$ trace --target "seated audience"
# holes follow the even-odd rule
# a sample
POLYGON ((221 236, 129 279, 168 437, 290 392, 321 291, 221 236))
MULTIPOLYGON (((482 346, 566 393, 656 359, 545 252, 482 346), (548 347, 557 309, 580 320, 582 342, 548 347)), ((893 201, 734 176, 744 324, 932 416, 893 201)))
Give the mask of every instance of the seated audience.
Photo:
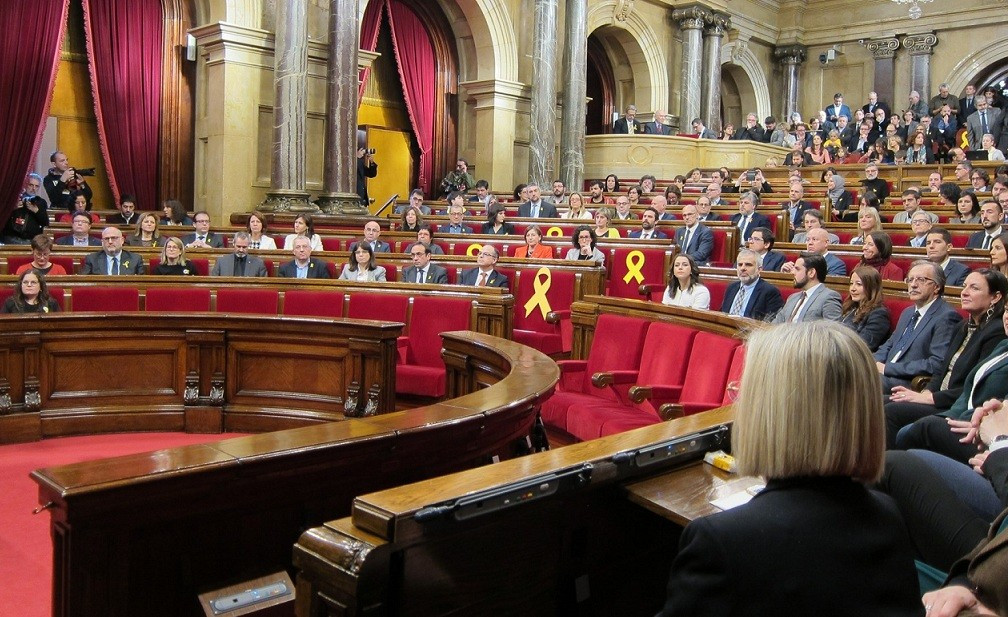
POLYGON ((194 232, 183 236, 183 241, 188 248, 224 248, 223 238, 210 230, 210 217, 207 212, 202 210, 194 213, 193 218, 194 232))
POLYGON ((526 230, 524 235, 525 239, 525 245, 518 248, 515 252, 515 258, 521 258, 550 259, 554 257, 554 252, 552 248, 541 243, 542 237, 542 231, 538 225, 530 225, 526 230))
POLYGON ((91 213, 91 203, 84 192, 80 191, 71 191, 68 202, 69 208, 69 212, 60 215, 58 222, 64 223, 71 222, 73 215, 77 212, 85 212, 90 216, 92 223, 96 223, 100 222, 100 218, 97 214, 91 213))
POLYGON ((767 182, 761 169, 757 169, 741 172, 735 182, 726 189, 726 192, 735 193, 753 192, 757 194, 773 192, 772 186, 767 182))
POLYGON ((820 165, 828 165, 832 163, 832 158, 829 151, 825 146, 823 136, 816 132, 812 137, 812 144, 804 150, 811 160, 811 164, 820 165))
POLYGON ((595 216, 595 226, 594 231, 597 238, 621 238, 618 228, 610 227, 613 216, 613 211, 606 207, 597 209, 595 216))
MULTIPOLYGON (((807 234, 811 229, 824 229, 824 218, 823 214, 819 209, 811 208, 804 212, 802 219, 804 231, 796 233, 792 239, 792 243, 801 244, 806 242, 807 234)), ((828 242, 831 244, 839 244, 839 237, 832 233, 827 231, 828 242)))
POLYGON ((493 245, 484 245, 476 256, 477 266, 466 270, 461 273, 459 280, 459 285, 470 286, 487 286, 507 289, 509 285, 508 278, 502 273, 494 268, 500 256, 497 250, 493 245))
POLYGON ((141 275, 146 273, 146 268, 141 255, 122 250, 124 238, 121 231, 114 227, 106 227, 102 233, 102 250, 88 255, 84 258, 81 274, 107 275, 141 275))
POLYGON ((878 211, 875 207, 867 206, 862 206, 859 211, 858 216, 858 234, 851 238, 848 243, 854 245, 863 245, 870 233, 878 231, 882 232, 882 223, 878 211))
POLYGON ((14 291, 12 295, 7 297, 0 312, 9 314, 20 313, 47 313, 60 311, 60 307, 56 300, 50 297, 44 276, 32 269, 25 269, 19 276, 14 285, 14 291))
POLYGON ((865 191, 871 191, 879 201, 880 203, 884 203, 890 193, 889 185, 886 181, 878 177, 878 165, 875 163, 869 163, 865 165, 865 178, 860 182, 865 191))
POLYGON ((644 193, 651 193, 655 192, 657 179, 653 175, 645 174, 640 179, 639 185, 644 193))
POLYGON ((867 235, 863 244, 862 257, 858 265, 871 267, 876 269, 884 280, 899 281, 904 281, 904 271, 891 260, 893 246, 891 238, 885 231, 876 231, 867 235))
POLYGON ((759 258, 753 250, 741 249, 736 257, 736 271, 738 279, 727 286, 720 311, 730 315, 746 317, 757 320, 771 318, 780 310, 784 303, 780 291, 773 285, 761 279, 760 275, 759 258))
POLYGON ((314 232, 313 221, 311 216, 306 214, 298 214, 293 222, 293 227, 294 233, 286 235, 284 243, 283 250, 288 251, 293 250, 294 246, 294 240, 299 237, 309 237, 310 247, 311 251, 324 251, 320 235, 314 232))
POLYGON ((589 188, 590 197, 589 200, 589 204, 602 206, 605 205, 613 205, 614 201, 612 198, 604 196, 602 184, 600 181, 595 180, 590 183, 589 188))
POLYGON ((293 251, 294 259, 279 266, 277 276, 287 278, 310 279, 331 279, 326 261, 312 257, 311 240, 306 236, 300 235, 293 240, 293 251))
MULTIPOLYGON (((827 264, 827 274, 834 276, 847 276, 846 264, 839 258, 828 252, 828 233, 823 228, 812 228, 806 234, 806 246, 807 252, 817 254, 823 256, 827 264)), ((794 262, 786 262, 781 268, 781 272, 788 273, 792 273, 794 266, 794 262)))
POLYGON ((234 234, 232 241, 232 254, 218 256, 210 273, 211 276, 246 277, 267 277, 267 270, 265 264, 261 258, 247 254, 251 243, 249 232, 240 231, 234 234))
POLYGON ((515 233, 514 226, 506 222, 506 208, 501 204, 495 202, 488 207, 487 214, 487 222, 482 225, 480 233, 484 234, 499 235, 512 235, 515 233))
POLYGON ((666 305, 705 310, 710 309, 710 292, 700 281, 700 273, 699 268, 693 258, 685 254, 680 254, 675 257, 668 276, 668 283, 663 296, 662 303, 666 305))
POLYGON ((385 268, 376 264, 374 251, 367 241, 356 242, 350 257, 349 262, 345 264, 338 278, 342 280, 348 280, 362 282, 386 282, 387 273, 385 268))
POLYGON ((448 284, 447 271, 443 267, 431 262, 431 246, 418 241, 411 246, 409 250, 413 265, 406 267, 403 271, 401 281, 407 283, 430 284, 448 284))
POLYGON ((619 182, 618 177, 614 174, 608 174, 604 180, 604 186, 605 192, 610 193, 615 193, 620 191, 619 182))
POLYGON ((160 258, 160 263, 152 269, 152 274, 159 275, 197 275, 198 273, 194 265, 185 257, 185 246, 182 240, 177 237, 168 237, 163 245, 160 258))
POLYGON ((572 243, 574 248, 569 249, 565 257, 568 260, 591 260, 595 261, 600 265, 604 265, 605 259, 604 253, 596 247, 597 237, 593 229, 587 225, 581 225, 576 228, 572 238, 572 243))
POLYGON ((118 207, 118 211, 107 218, 107 223, 115 225, 134 225, 137 219, 136 204, 136 197, 127 194, 122 196, 118 207))
POLYGON ((873 353, 890 336, 890 312, 883 302, 882 279, 877 270, 869 266, 857 266, 850 276, 849 294, 842 306, 841 323, 853 329, 873 353))
POLYGON ((417 241, 429 247, 431 254, 438 255, 444 255, 444 250, 439 245, 433 242, 434 232, 429 224, 424 224, 417 230, 417 241))
POLYGON ((884 459, 883 416, 877 390, 879 382, 866 346, 850 329, 823 320, 762 329, 751 333, 733 429, 732 447, 740 475, 763 476, 767 486, 747 503, 691 522, 684 530, 672 568, 663 615, 811 615, 825 612, 841 615, 920 615, 917 581, 907 530, 892 499, 865 486, 881 477, 884 459), (782 379, 794 381, 792 388, 766 388, 782 379))
POLYGON ((519 206, 519 216, 526 218, 559 218, 559 214, 555 205, 542 199, 540 188, 536 183, 529 183, 526 188, 528 199, 519 206))
POLYGON ((926 144, 926 135, 919 131, 914 133, 908 141, 906 150, 903 156, 903 164, 909 165, 912 164, 934 164, 934 155, 932 151, 926 144))
POLYGON ((152 212, 141 213, 137 221, 135 232, 124 241, 127 246, 142 247, 163 247, 165 244, 165 237, 160 234, 158 228, 158 219, 152 212))
POLYGON ((160 220, 160 225, 193 226, 193 221, 187 214, 187 212, 179 200, 168 200, 163 203, 163 215, 160 220))
POLYGON ((246 230, 249 234, 250 238, 250 244, 249 248, 252 250, 278 250, 274 239, 265 233, 268 227, 266 218, 260 211, 253 211, 249 216, 246 225, 246 230))
POLYGON ((50 157, 53 166, 43 180, 42 185, 49 198, 50 207, 55 210, 66 209, 73 211, 72 205, 73 200, 72 193, 76 191, 82 192, 89 203, 93 197, 93 193, 85 178, 75 168, 71 166, 65 153, 57 149, 50 157))
POLYGON ((16 270, 15 274, 20 274, 29 269, 32 269, 44 276, 64 275, 68 274, 62 265, 51 262, 50 257, 53 241, 48 235, 43 233, 38 235, 32 239, 31 244, 33 259, 31 262, 22 265, 16 270))

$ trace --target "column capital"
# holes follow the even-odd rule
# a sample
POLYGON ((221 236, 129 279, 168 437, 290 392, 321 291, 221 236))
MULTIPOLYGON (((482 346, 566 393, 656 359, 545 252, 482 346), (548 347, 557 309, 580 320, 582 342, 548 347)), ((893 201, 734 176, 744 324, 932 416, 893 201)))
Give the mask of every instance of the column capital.
POLYGON ((900 48, 900 43, 898 39, 894 37, 868 40, 864 43, 866 48, 870 51, 875 59, 894 58, 896 51, 900 48))
POLYGON ((931 55, 934 46, 939 42, 936 36, 933 32, 931 33, 911 34, 906 36, 903 40, 903 47, 912 55, 931 55))
POLYGON ((722 13, 711 11, 706 19, 705 34, 709 36, 724 36, 732 27, 730 15, 722 13))
POLYGON ((791 44, 775 48, 774 53, 775 58, 785 64, 793 64, 795 65, 802 64, 807 58, 808 47, 800 44, 791 44))
POLYGON ((675 9, 672 14, 673 20, 677 22, 681 30, 696 29, 704 28, 705 23, 714 15, 708 8, 701 5, 693 5, 687 7, 675 9))

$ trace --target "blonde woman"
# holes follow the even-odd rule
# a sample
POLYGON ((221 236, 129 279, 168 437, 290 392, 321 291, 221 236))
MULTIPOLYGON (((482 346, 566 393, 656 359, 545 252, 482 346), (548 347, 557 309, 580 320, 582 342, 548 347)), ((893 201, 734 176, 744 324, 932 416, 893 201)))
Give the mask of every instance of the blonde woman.
POLYGON ((125 245, 139 247, 161 247, 165 246, 165 238, 159 234, 159 224, 158 217, 154 214, 150 212, 145 212, 139 217, 134 234, 126 238, 125 245))
POLYGON ((561 218, 572 219, 589 219, 594 218, 592 214, 585 206, 585 201, 583 196, 578 192, 572 192, 568 199, 568 208, 561 216, 561 218))
POLYGON ((597 238, 620 238, 619 231, 615 228, 610 226, 613 214, 609 208, 599 208, 595 214, 595 227, 594 231, 597 238))
POLYGON ((194 266, 185 256, 185 246, 179 237, 168 237, 162 249, 160 259, 160 263, 154 268, 152 273, 156 275, 196 275, 197 272, 194 266))

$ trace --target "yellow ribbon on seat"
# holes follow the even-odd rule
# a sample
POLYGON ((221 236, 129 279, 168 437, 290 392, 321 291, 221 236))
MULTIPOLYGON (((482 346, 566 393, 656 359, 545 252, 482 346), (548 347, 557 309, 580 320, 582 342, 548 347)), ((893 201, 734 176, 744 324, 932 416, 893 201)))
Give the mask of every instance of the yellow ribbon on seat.
POLYGON ((474 244, 470 244, 466 251, 466 254, 471 257, 476 255, 480 252, 483 247, 482 245, 477 243, 472 243, 474 244))
POLYGON ((559 227, 553 226, 547 229, 546 236, 549 237, 559 237, 563 236, 563 230, 559 227))
POLYGON ((635 280, 637 284, 643 283, 644 277, 642 273, 642 269, 645 263, 645 256, 643 252, 636 250, 629 253, 626 258, 626 266, 628 271, 623 278, 624 283, 629 283, 631 279, 635 280))
POLYGON ((547 267, 541 267, 536 273, 534 280, 533 278, 534 293, 524 305, 525 315, 527 318, 535 308, 538 307, 545 321, 548 313, 552 310, 550 306, 547 294, 551 286, 551 270, 547 267), (542 276, 545 280, 540 280, 542 276))

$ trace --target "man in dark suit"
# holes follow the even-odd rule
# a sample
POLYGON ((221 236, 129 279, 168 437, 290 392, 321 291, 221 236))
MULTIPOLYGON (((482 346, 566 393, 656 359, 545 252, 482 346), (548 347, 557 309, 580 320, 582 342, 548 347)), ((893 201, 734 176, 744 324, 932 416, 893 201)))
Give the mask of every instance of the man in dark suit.
POLYGON ((698 212, 698 221, 702 222, 711 221, 717 221, 722 220, 722 216, 711 210, 712 206, 710 198, 706 194, 702 194, 696 198, 696 205, 698 212))
MULTIPOLYGON (((971 150, 980 150, 982 146, 982 136, 989 133, 993 135, 995 128, 999 126, 1001 110, 989 107, 985 98, 981 97, 976 99, 976 111, 966 118, 967 139, 971 150)), ((994 135, 996 144, 998 135, 994 135)))
POLYGON ((232 241, 232 254, 217 257, 210 273, 211 276, 222 276, 267 277, 267 270, 265 264, 261 258, 247 254, 251 240, 249 233, 242 231, 234 234, 232 241))
POLYGON ((669 237, 660 230, 656 228, 656 223, 658 216, 657 210, 649 206, 642 214, 641 223, 641 229, 630 232, 629 237, 640 239, 666 239, 669 237))
POLYGON ((965 96, 959 100, 959 104, 957 121, 961 126, 970 115, 977 111, 976 104, 976 87, 972 84, 968 84, 965 88, 965 96))
POLYGON ((875 143, 875 137, 872 132, 872 126, 867 122, 863 122, 855 128, 856 130, 845 144, 849 153, 863 153, 867 152, 868 148, 875 143))
POLYGON ((454 234, 469 234, 473 233, 472 227, 463 224, 463 220, 465 213, 465 209, 461 202, 461 195, 459 194, 458 200, 452 202, 448 209, 449 223, 438 227, 439 234, 449 233, 454 234))
POLYGON ((759 142, 764 142, 765 132, 762 126, 758 122, 757 116, 753 113, 748 113, 745 126, 736 132, 733 139, 740 140, 749 140, 759 142))
POLYGON ((758 228, 769 228, 771 225, 770 220, 762 214, 755 212, 760 200, 759 196, 755 192, 749 191, 741 195, 739 199, 739 213, 732 215, 731 223, 739 229, 743 245, 747 241, 748 241, 753 231, 758 228))
POLYGON ((639 134, 643 132, 643 127, 635 118, 637 111, 636 106, 631 104, 627 108, 625 116, 616 120, 613 127, 613 133, 618 134, 639 134))
POLYGON ((401 282, 411 283, 448 284, 447 272, 444 268, 431 262, 431 252, 430 247, 418 241, 410 247, 410 254, 413 264, 402 271, 401 282))
POLYGON ((792 182, 789 187, 789 201, 784 203, 781 207, 789 211, 789 225, 791 237, 793 236, 796 229, 803 224, 804 212, 812 207, 809 203, 803 201, 804 191, 804 186, 799 182, 792 182))
POLYGON ((195 232, 187 235, 183 236, 182 241, 188 248, 224 248, 223 238, 217 234, 210 231, 210 219, 209 214, 205 211, 201 210, 193 214, 193 221, 195 232))
POLYGON ((367 187, 367 178, 373 178, 377 176, 378 167, 374 160, 374 151, 364 148, 358 148, 357 153, 356 180, 356 192, 360 196, 362 205, 366 207, 370 204, 367 187))
POLYGON ((117 213, 110 215, 107 219, 107 223, 115 225, 135 225, 137 221, 136 209, 136 199, 132 195, 122 194, 119 210, 117 213))
POLYGON ((782 253, 772 250, 775 240, 773 233, 769 227, 757 227, 751 230, 747 244, 748 248, 757 254, 758 260, 758 265, 761 271, 780 271, 786 261, 785 257, 782 253))
POLYGON ((71 224, 73 232, 71 235, 64 236, 55 241, 55 244, 62 246, 99 246, 103 243, 94 237, 90 236, 91 224, 90 214, 86 212, 78 212, 73 215, 71 224))
POLYGON ((932 227, 927 235, 925 247, 928 260, 942 267, 946 277, 946 285, 962 286, 965 279, 971 271, 969 267, 949 256, 952 245, 951 235, 947 230, 941 227, 932 227))
POLYGON ((495 269, 499 256, 496 248, 491 245, 484 245, 476 256, 477 266, 463 271, 457 284, 465 286, 487 286, 507 289, 509 285, 507 277, 495 269))
POLYGON ((981 205, 979 216, 983 230, 972 233, 967 242, 966 247, 970 249, 989 250, 992 241, 1004 231, 1003 220, 1003 210, 1001 206, 997 201, 991 200, 986 200, 981 205))
POLYGON ((694 134, 703 139, 717 139, 717 135, 711 130, 705 127, 702 119, 698 117, 692 120, 691 124, 694 134))
POLYGON ((542 199, 540 187, 536 183, 532 183, 525 187, 530 200, 522 204, 519 208, 519 216, 530 218, 559 218, 559 214, 555 205, 548 202, 542 199))
POLYGON ((720 311, 730 315, 742 316, 757 320, 764 320, 775 315, 782 308, 784 303, 780 292, 775 286, 762 280, 759 275, 758 256, 753 250, 741 249, 736 260, 736 268, 738 280, 728 285, 720 311))
POLYGON ((834 104, 825 108, 826 120, 834 125, 836 125, 840 117, 845 117, 849 120, 853 120, 853 116, 850 107, 843 102, 843 94, 838 92, 834 97, 834 104))
POLYGON ((698 211, 695 205, 685 205, 682 210, 682 216, 685 226, 676 230, 674 240, 680 251, 692 257, 698 265, 706 265, 709 261, 710 256, 713 249, 713 232, 705 225, 698 222, 698 211))
POLYGON ((671 128, 665 124, 666 118, 666 114, 664 110, 656 110, 654 116, 654 120, 648 123, 644 127, 645 134, 664 135, 671 135, 671 128))
POLYGON ((293 249, 294 259, 281 265, 276 274, 280 277, 306 279, 327 279, 331 278, 326 261, 311 257, 311 240, 304 236, 298 236, 293 243, 293 249))
POLYGON ((908 274, 908 296, 915 303, 903 311, 892 335, 874 354, 882 380, 883 393, 889 393, 896 385, 908 386, 915 376, 933 374, 944 358, 952 335, 961 320, 957 312, 941 297, 945 287, 945 275, 939 265, 923 260, 917 260, 912 266, 908 274))
MULTIPOLYGON (((373 253, 387 253, 392 251, 389 243, 380 240, 381 227, 377 220, 369 220, 364 227, 364 239, 365 243, 370 245, 373 253)), ((349 246, 348 250, 352 252, 356 249, 357 243, 355 242, 349 246)))
POLYGON ((87 255, 84 260, 81 274, 110 275, 139 275, 147 273, 142 257, 138 254, 122 250, 123 242, 122 232, 117 227, 108 227, 102 231, 102 246, 103 250, 87 255))

